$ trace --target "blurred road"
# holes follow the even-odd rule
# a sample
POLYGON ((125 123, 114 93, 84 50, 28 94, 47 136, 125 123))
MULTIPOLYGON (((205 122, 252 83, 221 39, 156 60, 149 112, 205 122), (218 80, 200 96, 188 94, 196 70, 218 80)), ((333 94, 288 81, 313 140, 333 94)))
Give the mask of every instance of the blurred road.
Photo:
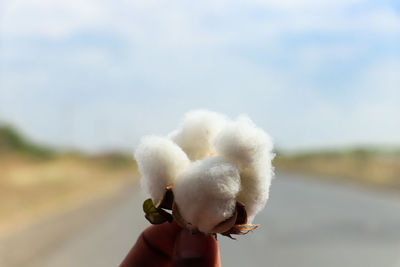
MULTIPOLYGON (((302 267, 334 267, 400 267, 400 193, 385 193, 367 189, 319 181, 292 174, 280 174, 273 182, 270 200, 265 210, 257 216, 255 222, 261 225, 256 231, 245 236, 239 237, 237 241, 219 237, 223 266, 254 266, 287 267, 291 266, 302 267)), ((101 214, 96 215, 96 219, 85 223, 79 228, 59 238, 57 245, 32 257, 21 266, 38 267, 95 266, 117 266, 135 241, 140 231, 148 225, 143 216, 140 206, 145 197, 134 187, 128 188, 102 210, 101 214)), ((97 209, 93 207, 79 212, 89 214, 97 209)), ((9 260, 9 266, 19 266, 14 263, 9 260)))
POLYGON ((235 242, 221 238, 220 243, 223 263, 227 266, 247 266, 287 267, 291 266, 304 267, 400 267, 400 194, 392 192, 388 194, 367 189, 307 179, 299 175, 282 174, 273 183, 270 200, 262 214, 256 217, 255 222, 261 225, 260 228, 235 242))

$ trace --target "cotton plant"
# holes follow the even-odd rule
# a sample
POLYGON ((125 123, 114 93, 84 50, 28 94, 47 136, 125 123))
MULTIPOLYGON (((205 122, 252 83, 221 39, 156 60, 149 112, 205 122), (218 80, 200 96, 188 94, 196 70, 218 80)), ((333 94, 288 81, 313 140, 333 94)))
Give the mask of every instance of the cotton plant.
POLYGON ((258 225, 252 224, 255 216, 265 205, 269 196, 269 189, 273 173, 272 160, 274 156, 272 152, 273 144, 269 135, 253 123, 251 119, 245 116, 240 116, 236 119, 232 120, 221 114, 205 110, 195 110, 186 114, 179 128, 167 136, 147 136, 142 138, 134 154, 141 176, 141 187, 152 197, 144 202, 143 206, 147 219, 152 223, 156 224, 174 220, 182 227, 190 230, 195 233, 215 234, 219 233, 230 237, 234 234, 244 234, 255 229, 258 225))

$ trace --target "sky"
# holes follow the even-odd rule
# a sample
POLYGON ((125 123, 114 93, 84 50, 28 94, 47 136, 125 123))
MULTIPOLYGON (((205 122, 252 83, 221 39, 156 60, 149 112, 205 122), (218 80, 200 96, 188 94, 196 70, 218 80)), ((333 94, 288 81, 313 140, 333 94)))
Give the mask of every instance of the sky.
POLYGON ((204 108, 224 113, 233 118, 243 113, 248 115, 272 136, 278 148, 288 150, 370 144, 400 145, 400 2, 396 0, 246 0, 165 1, 153 0, 0 0, 0 121, 11 124, 38 142, 62 148, 75 148, 90 152, 120 149, 128 151, 133 149, 141 136, 148 134, 164 135, 176 128, 185 112, 192 109, 204 108))

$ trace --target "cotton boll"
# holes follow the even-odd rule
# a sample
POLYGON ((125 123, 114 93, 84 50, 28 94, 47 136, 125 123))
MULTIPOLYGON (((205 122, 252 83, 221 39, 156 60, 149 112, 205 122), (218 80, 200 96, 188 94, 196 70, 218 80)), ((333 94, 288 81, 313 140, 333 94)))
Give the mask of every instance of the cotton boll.
POLYGON ((179 146, 167 138, 165 138, 154 136, 143 137, 135 152, 135 156, 139 170, 142 176, 141 184, 145 191, 149 193, 156 205, 161 201, 164 195, 166 186, 172 185, 176 177, 190 162, 186 155, 179 146))
POLYGON ((211 142, 226 122, 228 120, 222 115, 214 112, 203 110, 196 110, 187 113, 184 118, 181 128, 175 131, 168 136, 183 149, 192 161, 204 158, 215 152, 211 142))
POLYGON ((236 197, 240 189, 240 176, 236 166, 220 157, 210 157, 203 160, 194 162, 179 175, 176 180, 173 189, 174 197, 180 213, 184 220, 192 225, 192 229, 197 229, 205 233, 209 233, 214 227, 232 216, 235 210, 236 204, 236 197))
POLYGON ((272 152, 273 145, 270 136, 259 128, 247 117, 241 115, 238 120, 227 124, 227 125, 217 136, 214 143, 216 148, 217 154, 222 156, 235 164, 238 168, 240 172, 242 189, 238 196, 238 201, 244 203, 250 222, 257 212, 263 208, 268 198, 271 179, 273 172, 271 162, 274 156, 272 152))

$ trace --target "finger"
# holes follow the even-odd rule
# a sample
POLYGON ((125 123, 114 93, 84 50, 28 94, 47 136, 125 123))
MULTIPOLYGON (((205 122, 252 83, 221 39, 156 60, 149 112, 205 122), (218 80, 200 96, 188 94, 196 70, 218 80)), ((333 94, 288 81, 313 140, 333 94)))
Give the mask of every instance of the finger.
POLYGON ((120 266, 122 267, 141 266, 145 267, 148 266, 158 266, 162 267, 167 266, 171 266, 174 245, 177 236, 181 229, 176 223, 164 223, 160 225, 153 225, 147 228, 139 237, 136 243, 130 251, 120 266))
POLYGON ((176 241, 174 253, 173 264, 174 267, 192 266, 195 267, 220 267, 220 258, 219 253, 218 244, 216 240, 213 235, 193 234, 187 230, 182 230, 178 235, 176 241))

